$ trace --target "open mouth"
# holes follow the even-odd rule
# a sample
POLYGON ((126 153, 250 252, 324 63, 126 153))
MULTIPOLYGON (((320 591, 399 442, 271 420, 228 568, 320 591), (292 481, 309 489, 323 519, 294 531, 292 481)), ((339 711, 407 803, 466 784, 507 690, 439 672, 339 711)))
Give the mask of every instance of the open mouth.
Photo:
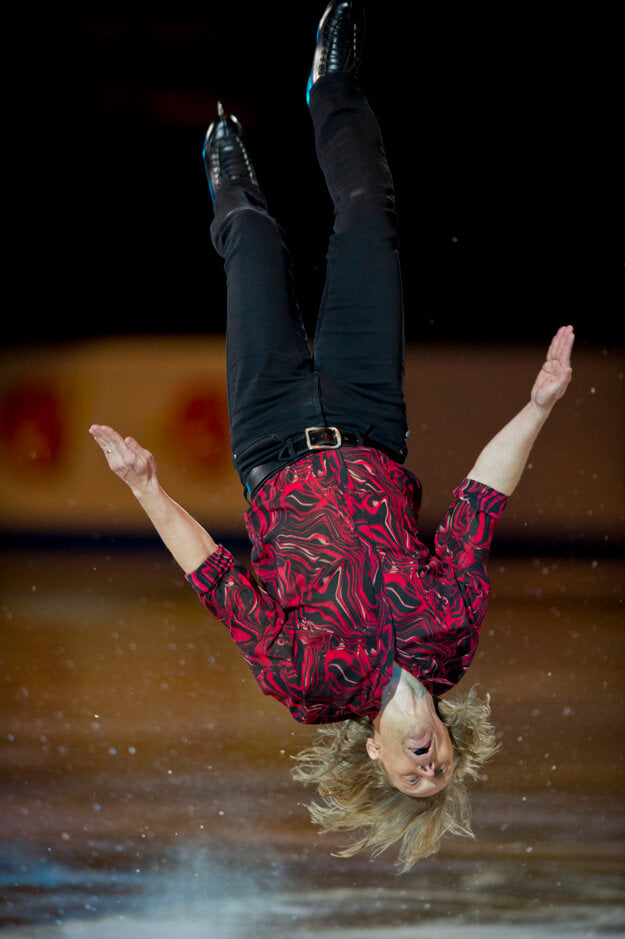
POLYGON ((427 754, 429 752, 431 745, 431 740, 426 746, 415 748, 412 751, 415 755, 420 756, 427 754))

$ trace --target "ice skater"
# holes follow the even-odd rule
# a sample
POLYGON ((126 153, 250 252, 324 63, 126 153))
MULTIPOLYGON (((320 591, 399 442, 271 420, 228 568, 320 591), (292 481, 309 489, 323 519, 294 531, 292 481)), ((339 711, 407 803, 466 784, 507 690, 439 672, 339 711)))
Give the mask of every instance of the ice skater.
POLYGON ((268 211, 238 120, 220 109, 206 136, 204 158, 214 212, 211 240, 224 261, 227 284, 227 376, 232 458, 249 500, 246 518, 254 576, 160 487, 154 457, 133 439, 101 424, 89 429, 114 472, 126 482, 208 610, 227 626, 263 692, 286 705, 297 721, 318 725, 318 737, 296 759, 295 777, 316 787, 321 798, 309 807, 313 820, 325 829, 353 833, 346 855, 368 848, 377 854, 396 841, 403 870, 437 849, 444 832, 471 834, 466 783, 497 750, 488 701, 471 692, 465 697, 442 697, 460 681, 475 654, 490 592, 486 564, 496 524, 522 474, 533 443, 571 378, 572 327, 564 326, 555 334, 526 404, 484 448, 456 491, 430 551, 419 539, 420 482, 405 466, 408 432, 403 392, 404 356, 403 306, 393 185, 378 124, 357 82, 364 18, 356 3, 332 1, 321 18, 306 96, 314 129, 316 150, 336 215, 327 257, 326 279, 311 352, 295 298, 290 260, 281 229, 268 211))

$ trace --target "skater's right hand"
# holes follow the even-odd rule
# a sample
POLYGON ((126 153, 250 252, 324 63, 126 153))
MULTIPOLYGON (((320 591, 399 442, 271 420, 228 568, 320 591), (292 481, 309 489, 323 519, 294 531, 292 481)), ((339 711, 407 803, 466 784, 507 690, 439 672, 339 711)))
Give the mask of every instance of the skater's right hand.
POLYGON ((574 332, 572 326, 565 326, 560 328, 554 337, 549 348, 546 359, 537 377, 531 392, 531 398, 538 407, 549 409, 564 395, 572 376, 571 359, 571 353, 574 341, 574 332))

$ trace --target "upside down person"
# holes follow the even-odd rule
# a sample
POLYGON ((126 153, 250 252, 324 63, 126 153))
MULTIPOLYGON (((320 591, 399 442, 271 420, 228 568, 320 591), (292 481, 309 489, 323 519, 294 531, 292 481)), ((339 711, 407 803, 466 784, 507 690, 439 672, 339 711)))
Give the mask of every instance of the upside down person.
POLYGON ((326 830, 357 833, 345 856, 369 847, 376 854, 396 841, 403 870, 437 849, 444 832, 471 835, 466 783, 497 750, 488 699, 442 697, 461 680, 475 653, 490 591, 486 565, 495 526, 522 474, 535 439, 570 381, 573 328, 565 325, 556 332, 526 404, 484 448, 456 491, 430 551, 419 539, 420 482, 405 466, 408 433, 403 392, 404 364, 403 310, 393 186, 378 125, 357 81, 364 18, 354 3, 332 0, 320 23, 307 94, 317 154, 336 213, 312 354, 294 296, 290 261, 281 230, 267 209, 238 121, 220 109, 206 136, 204 159, 214 212, 211 240, 224 261, 227 283, 227 376, 232 458, 250 504, 246 516, 254 577, 160 486, 154 456, 133 439, 99 423, 89 429, 112 469, 129 487, 206 608, 226 625, 263 691, 286 705, 297 721, 317 725, 318 737, 296 759, 295 778, 316 786, 321 800, 309 806, 312 819, 326 830))

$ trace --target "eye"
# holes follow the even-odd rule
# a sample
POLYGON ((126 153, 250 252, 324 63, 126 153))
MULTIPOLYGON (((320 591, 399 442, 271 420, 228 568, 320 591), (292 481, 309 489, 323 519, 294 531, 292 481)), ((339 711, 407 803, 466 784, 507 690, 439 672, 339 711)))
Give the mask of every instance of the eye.
POLYGON ((418 756, 423 755, 427 753, 429 749, 429 745, 427 746, 415 749, 411 752, 418 756))

